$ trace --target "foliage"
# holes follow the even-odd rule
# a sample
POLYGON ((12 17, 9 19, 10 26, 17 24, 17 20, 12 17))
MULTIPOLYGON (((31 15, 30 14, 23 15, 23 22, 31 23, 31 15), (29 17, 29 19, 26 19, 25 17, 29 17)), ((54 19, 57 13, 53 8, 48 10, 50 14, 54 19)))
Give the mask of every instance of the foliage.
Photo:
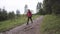
POLYGON ((20 11, 18 10, 16 10, 16 14, 18 18, 20 15, 20 11))
POLYGON ((60 0, 44 0, 43 3, 43 8, 47 15, 48 14, 52 14, 52 13, 56 14, 60 14, 60 0))
POLYGON ((57 15, 45 15, 44 19, 41 25, 41 29, 40 30, 42 34, 60 34, 60 15, 55 16, 57 15))
POLYGON ((11 12, 9 12, 8 17, 10 19, 16 18, 15 17, 15 15, 13 11, 11 12))
POLYGON ((7 13, 8 12, 4 9, 1 9, 0 7, 0 21, 2 21, 15 18, 15 14, 14 11, 7 13))
POLYGON ((41 8, 37 14, 41 15, 45 15, 45 13, 42 8, 41 8))
MULTIPOLYGON (((20 18, 19 16, 17 20, 16 18, 12 20, 8 20, 2 21, 0 23, 0 32, 4 32, 13 28, 17 26, 19 26, 27 22, 27 16, 25 15, 20 15, 20 18)), ((35 19, 40 16, 38 15, 34 15, 33 14, 32 19, 35 19)))
POLYGON ((40 14, 42 15, 43 14, 42 3, 39 3, 38 1, 37 8, 37 14, 41 15, 40 14))

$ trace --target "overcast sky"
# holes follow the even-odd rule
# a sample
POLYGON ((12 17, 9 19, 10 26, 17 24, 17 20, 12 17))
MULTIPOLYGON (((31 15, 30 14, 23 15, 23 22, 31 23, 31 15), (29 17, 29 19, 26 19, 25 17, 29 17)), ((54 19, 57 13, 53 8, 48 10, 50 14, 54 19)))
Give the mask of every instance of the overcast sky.
POLYGON ((36 9, 36 6, 38 2, 43 2, 43 0, 0 0, 0 8, 4 9, 2 8, 5 7, 5 9, 9 12, 10 11, 14 11, 15 13, 17 9, 19 9, 22 15, 23 12, 24 14, 24 8, 25 4, 27 4, 29 9, 33 10, 35 13, 36 9))

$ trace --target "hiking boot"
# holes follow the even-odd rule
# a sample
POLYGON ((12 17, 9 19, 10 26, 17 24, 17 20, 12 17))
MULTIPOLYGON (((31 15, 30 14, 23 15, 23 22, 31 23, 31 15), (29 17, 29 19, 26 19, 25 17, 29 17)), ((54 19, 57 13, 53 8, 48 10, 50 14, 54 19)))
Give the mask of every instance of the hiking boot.
POLYGON ((30 25, 28 23, 25 25, 30 25))

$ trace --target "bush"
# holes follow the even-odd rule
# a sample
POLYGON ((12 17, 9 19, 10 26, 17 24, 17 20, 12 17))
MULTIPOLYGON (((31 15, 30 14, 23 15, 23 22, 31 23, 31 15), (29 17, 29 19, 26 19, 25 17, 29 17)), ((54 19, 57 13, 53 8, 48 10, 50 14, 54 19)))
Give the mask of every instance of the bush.
POLYGON ((60 16, 58 15, 59 16, 51 15, 46 15, 41 25, 41 30, 40 30, 42 34, 60 34, 60 16))

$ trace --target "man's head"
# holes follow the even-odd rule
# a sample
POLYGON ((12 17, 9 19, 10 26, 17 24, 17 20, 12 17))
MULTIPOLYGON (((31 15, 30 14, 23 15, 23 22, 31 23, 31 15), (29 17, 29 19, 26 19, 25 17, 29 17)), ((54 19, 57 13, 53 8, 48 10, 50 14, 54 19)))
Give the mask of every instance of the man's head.
POLYGON ((28 12, 30 12, 30 9, 28 9, 28 12))

